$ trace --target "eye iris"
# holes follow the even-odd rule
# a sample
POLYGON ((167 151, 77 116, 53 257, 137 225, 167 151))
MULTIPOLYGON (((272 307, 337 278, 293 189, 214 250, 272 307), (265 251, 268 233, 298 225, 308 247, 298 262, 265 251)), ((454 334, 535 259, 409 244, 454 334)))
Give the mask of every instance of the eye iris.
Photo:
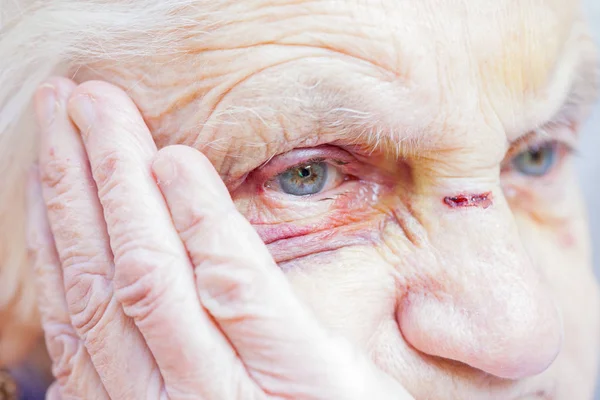
POLYGON ((556 160, 556 146, 552 143, 548 143, 540 146, 529 149, 516 156, 513 162, 516 169, 523 174, 533 176, 542 176, 549 172, 554 165, 556 160))
POLYGON ((281 189, 286 193, 297 196, 302 196, 315 194, 321 191, 325 185, 327 178, 328 164, 321 162, 312 163, 292 168, 280 174, 278 178, 281 189))

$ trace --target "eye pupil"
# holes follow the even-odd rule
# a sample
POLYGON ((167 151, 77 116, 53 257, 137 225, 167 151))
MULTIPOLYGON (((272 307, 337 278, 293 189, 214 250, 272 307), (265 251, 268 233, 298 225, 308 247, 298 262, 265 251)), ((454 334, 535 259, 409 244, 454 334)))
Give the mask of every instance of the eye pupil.
POLYGON ((305 178, 310 176, 311 175, 311 171, 310 166, 306 166, 298 169, 298 174, 301 178, 305 178))
POLYGON ((544 159, 544 155, 542 151, 535 149, 537 150, 532 150, 528 152, 529 156, 530 159, 532 163, 537 165, 542 164, 542 163, 544 159))

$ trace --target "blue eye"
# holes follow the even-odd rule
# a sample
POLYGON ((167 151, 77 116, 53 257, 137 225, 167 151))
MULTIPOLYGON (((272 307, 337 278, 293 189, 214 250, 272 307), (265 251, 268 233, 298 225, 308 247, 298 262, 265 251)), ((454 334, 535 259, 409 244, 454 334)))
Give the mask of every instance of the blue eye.
POLYGON ((280 188, 284 193, 296 196, 304 196, 318 193, 323 190, 327 181, 329 164, 322 162, 313 162, 291 168, 282 173, 277 177, 280 188))
POLYGON ((555 164, 558 158, 558 154, 557 144, 554 142, 547 142, 542 144, 530 147, 530 148, 518 154, 513 158, 512 163, 513 167, 522 174, 530 176, 542 176, 548 173, 555 164))

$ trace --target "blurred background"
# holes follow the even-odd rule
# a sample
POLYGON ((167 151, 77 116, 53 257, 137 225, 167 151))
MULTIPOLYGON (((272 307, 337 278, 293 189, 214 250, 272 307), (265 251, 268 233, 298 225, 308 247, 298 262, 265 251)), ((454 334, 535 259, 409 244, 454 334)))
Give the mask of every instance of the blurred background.
MULTIPOLYGON (((579 168, 581 173, 583 190, 587 200, 592 232, 594 247, 597 253, 595 263, 597 276, 600 276, 600 153, 600 101, 596 106, 594 111, 584 128, 584 133, 582 137, 581 149, 582 155, 579 161, 579 168)), ((588 20, 592 27, 592 31, 599 46, 600 46, 600 0, 584 0, 586 13, 588 20)))
MULTIPOLYGON (((598 103, 591 117, 588 121, 584 129, 581 146, 582 156, 579 163, 583 189, 588 205, 593 241, 593 245, 595 252, 595 266, 596 274, 600 279, 600 103, 598 103)), ((593 33, 597 43, 600 45, 600 0, 584 0, 585 11, 592 28, 593 33)), ((600 372, 598 378, 598 388, 596 393, 595 400, 600 400, 600 372)))

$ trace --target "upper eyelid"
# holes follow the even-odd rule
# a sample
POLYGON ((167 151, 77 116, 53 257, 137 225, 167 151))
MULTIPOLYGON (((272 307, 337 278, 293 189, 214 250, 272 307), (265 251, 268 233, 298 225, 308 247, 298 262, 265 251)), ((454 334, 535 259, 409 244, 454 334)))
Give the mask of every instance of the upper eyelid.
POLYGON ((526 150, 534 145, 539 144, 546 142, 550 142, 554 140, 550 135, 546 134, 542 134, 537 130, 525 134, 511 144, 505 156, 505 160, 510 160, 515 156, 526 150))
POLYGON ((533 146, 543 144, 549 142, 557 142, 568 148, 570 152, 577 152, 576 128, 572 127, 573 123, 569 120, 555 120, 520 137, 511 144, 505 155, 504 162, 509 161, 515 156, 533 146), (565 133, 565 129, 570 131, 565 133))
POLYGON ((338 147, 326 145, 314 148, 300 149, 295 149, 283 154, 274 157, 268 162, 253 171, 254 178, 264 182, 289 169, 313 162, 327 162, 337 166, 342 166, 357 160, 348 152, 338 147))

